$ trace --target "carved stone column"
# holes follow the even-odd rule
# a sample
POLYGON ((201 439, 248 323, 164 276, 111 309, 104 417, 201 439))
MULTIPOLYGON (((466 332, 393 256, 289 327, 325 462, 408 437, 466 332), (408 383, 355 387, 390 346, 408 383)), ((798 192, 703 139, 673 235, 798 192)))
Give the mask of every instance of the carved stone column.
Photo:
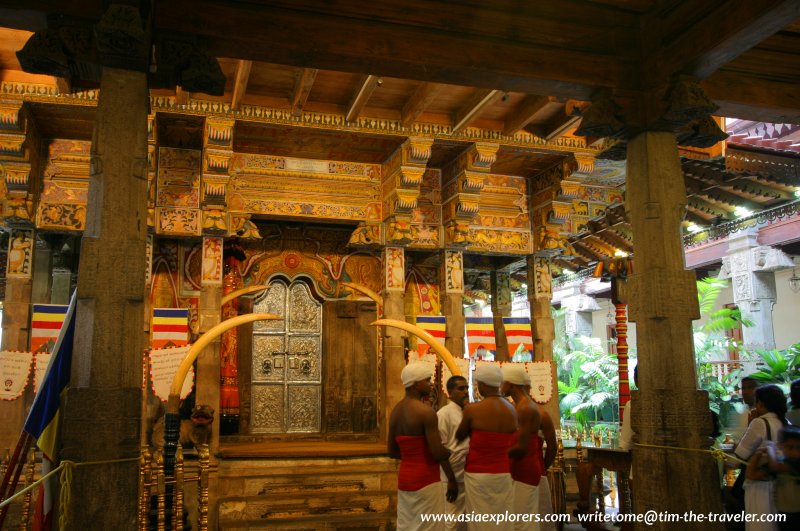
POLYGON ((141 412, 141 387, 143 339, 145 242, 147 227, 147 125, 148 97, 146 73, 104 68, 93 143, 86 226, 82 241, 79 273, 76 333, 70 388, 64 411, 62 458, 83 462, 131 458, 135 460, 75 468, 69 509, 71 516, 70 529, 135 529, 137 520, 137 491, 141 412))
POLYGON ((566 310, 566 332, 569 337, 580 336, 591 337, 593 332, 592 317, 592 312, 599 310, 600 307, 594 298, 583 293, 582 294, 579 286, 574 286, 567 289, 573 292, 561 299, 561 307, 566 310))
POLYGON ((510 317, 511 313, 511 300, 510 277, 508 273, 493 271, 491 274, 491 306, 496 342, 496 351, 495 360, 500 361, 509 361, 513 353, 509 352, 508 342, 503 321, 503 317, 510 317))
POLYGON ((752 322, 752 326, 742 327, 744 347, 748 349, 775 349, 775 344, 772 314, 777 298, 774 272, 780 270, 793 267, 793 260, 779 249, 757 245, 757 228, 752 228, 732 234, 729 238, 729 255, 723 258, 723 266, 718 278, 732 280, 734 301, 740 309, 742 318, 752 322))
MULTIPOLYGON (((555 329, 551 306, 552 292, 552 279, 549 259, 541 256, 529 256, 527 260, 527 271, 528 297, 531 314, 531 325, 534 345, 533 360, 537 362, 542 361, 553 362, 553 343, 555 336, 555 329)), ((551 377, 553 384, 553 394, 549 402, 542 407, 548 412, 555 426, 556 430, 560 430, 560 417, 557 384, 556 364, 552 363, 551 377)))
MULTIPOLYGON (((382 374, 384 394, 384 419, 382 423, 381 435, 386 436, 389 416, 393 408, 406 394, 400 379, 400 373, 405 366, 405 357, 404 344, 405 332, 393 327, 384 327, 383 356, 384 364, 382 370, 382 374)), ((382 294, 384 305, 384 318, 405 321, 404 304, 405 280, 405 259, 403 247, 386 247, 383 252, 383 262, 384 288, 382 294)))
MULTIPOLYGON (((640 444, 691 448, 707 448, 711 425, 707 393, 697 390, 691 321, 699 317, 694 271, 685 271, 680 226, 685 211, 686 195, 678 154, 675 134, 668 132, 644 132, 633 138, 628 145, 626 207, 635 240, 636 272, 628 280, 630 321, 636 322, 639 366, 639 391, 632 391, 632 426, 640 444)), ((635 513, 643 514, 650 510, 680 513, 691 510, 697 513, 720 513, 719 479, 715 461, 707 454, 681 450, 635 446, 633 453, 633 474, 636 479, 635 513)), ((683 524, 688 529, 708 529, 708 524, 683 524)), ((659 522, 653 526, 657 529, 671 529, 675 525, 659 522)))
POLYGON ((463 295, 464 291, 463 274, 463 253, 459 251, 444 251, 441 276, 442 284, 440 292, 442 300, 441 305, 443 314, 446 318, 446 330, 445 347, 457 358, 463 357, 465 350, 464 338, 465 320, 463 309, 463 295))

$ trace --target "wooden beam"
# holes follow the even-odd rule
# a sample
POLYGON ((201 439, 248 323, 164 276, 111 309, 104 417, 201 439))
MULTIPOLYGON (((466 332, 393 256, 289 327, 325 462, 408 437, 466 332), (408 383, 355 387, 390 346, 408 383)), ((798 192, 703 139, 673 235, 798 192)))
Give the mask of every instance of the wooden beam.
POLYGON ((547 106, 553 99, 546 96, 528 95, 523 101, 519 109, 512 115, 506 118, 504 125, 504 135, 511 136, 531 122, 535 118, 536 114, 547 106))
POLYGON ((66 94, 70 94, 73 92, 72 85, 69 79, 62 77, 53 77, 54 80, 59 93, 63 95, 66 94))
MULTIPOLYGON (((208 51, 216 57, 232 57, 278 64, 359 73, 370 71, 389 77, 486 88, 501 88, 508 91, 588 99, 597 86, 614 87, 635 62, 634 47, 626 47, 630 54, 595 53, 596 41, 586 42, 583 49, 561 48, 550 43, 527 41, 504 34, 486 35, 473 23, 468 11, 458 18, 470 22, 453 25, 452 16, 442 20, 441 27, 422 24, 410 24, 389 16, 366 16, 363 2, 360 16, 318 12, 322 8, 279 7, 262 3, 256 9, 246 2, 224 3, 211 0, 195 0, 190 5, 184 0, 157 2, 154 9, 155 26, 162 32, 178 32, 197 35, 206 42, 208 51)), ((622 38, 629 34, 615 27, 612 33, 622 38)), ((503 20, 509 21, 508 14, 503 12, 503 20)))
POLYGON ((440 93, 444 85, 433 83, 421 83, 411 96, 405 103, 401 112, 401 122, 402 126, 407 128, 411 126, 440 93))
POLYGON ((468 126, 485 108, 493 103, 500 98, 504 93, 499 90, 481 89, 476 92, 460 110, 456 114, 454 118, 453 132, 459 132, 468 126))
POLYGON ((789 123, 800 124, 800 110, 798 106, 797 84, 780 82, 743 75, 723 69, 703 80, 701 86, 712 100, 720 106, 718 114, 722 116, 772 123, 789 123))
POLYGON ((300 116, 309 96, 319 70, 318 69, 304 68, 297 73, 291 99, 292 116, 300 116))
POLYGON ((183 90, 181 86, 176 86, 175 91, 175 103, 178 105, 185 105, 188 103, 189 93, 183 90))
POLYGON ((673 36, 662 36, 661 51, 658 56, 649 60, 651 72, 657 70, 664 72, 682 72, 702 79, 707 77, 724 65, 796 20, 800 18, 800 3, 796 0, 727 0, 711 11, 700 21, 692 25, 671 42, 665 42, 673 36))
POLYGON ((245 95, 252 65, 252 61, 246 60, 238 60, 235 76, 231 106, 232 110, 238 110, 245 95))
POLYGON ((357 119, 374 91, 382 82, 380 76, 372 75, 364 75, 348 105, 346 113, 346 121, 351 122, 357 119))

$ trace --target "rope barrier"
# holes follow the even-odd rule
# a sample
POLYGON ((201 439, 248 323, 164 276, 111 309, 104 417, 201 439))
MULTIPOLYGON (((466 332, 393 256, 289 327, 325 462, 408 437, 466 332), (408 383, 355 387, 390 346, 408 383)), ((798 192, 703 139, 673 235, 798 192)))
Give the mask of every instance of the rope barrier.
POLYGON ((34 482, 7 499, 0 502, 0 509, 9 504, 17 498, 25 494, 52 476, 60 471, 64 471, 60 478, 60 495, 59 500, 60 504, 59 527, 60 530, 66 529, 67 524, 69 521, 69 510, 71 498, 71 486, 75 468, 83 466, 139 461, 140 457, 93 461, 78 463, 68 460, 63 460, 60 465, 38 480, 34 482))
POLYGON ((711 454, 714 459, 722 461, 729 460, 741 463, 746 465, 748 462, 739 458, 734 455, 726 453, 720 449, 709 449, 689 448, 673 446, 659 445, 640 443, 634 443, 635 446, 663 449, 698 452, 711 454))

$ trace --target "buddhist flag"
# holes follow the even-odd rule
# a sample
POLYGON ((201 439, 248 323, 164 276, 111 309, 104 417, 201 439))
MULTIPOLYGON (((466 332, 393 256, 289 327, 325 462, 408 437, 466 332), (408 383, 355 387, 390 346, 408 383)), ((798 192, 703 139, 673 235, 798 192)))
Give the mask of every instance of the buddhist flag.
POLYGON ((518 352, 527 351, 532 354, 533 348, 532 334, 530 324, 530 319, 525 317, 504 317, 503 320, 508 346, 509 353, 515 354, 518 352))
POLYGON ((474 356, 477 350, 482 348, 488 351, 493 355, 496 350, 496 342, 493 321, 493 317, 466 317, 466 333, 468 345, 468 350, 470 357, 474 356))
POLYGON ((189 331, 188 320, 189 309, 161 308, 154 308, 151 326, 151 345, 153 349, 161 349, 170 347, 183 346, 188 344, 188 335, 189 331))
MULTIPOLYGON (((416 325, 430 334, 442 344, 444 345, 446 334, 446 317, 442 316, 416 316, 416 325)), ((427 353, 430 349, 430 347, 426 342, 419 340, 417 344, 417 350, 420 355, 427 353)))
POLYGON ((31 330, 30 351, 35 353, 38 352, 52 352, 56 340, 67 312, 68 306, 64 305, 34 304, 31 322, 31 330))

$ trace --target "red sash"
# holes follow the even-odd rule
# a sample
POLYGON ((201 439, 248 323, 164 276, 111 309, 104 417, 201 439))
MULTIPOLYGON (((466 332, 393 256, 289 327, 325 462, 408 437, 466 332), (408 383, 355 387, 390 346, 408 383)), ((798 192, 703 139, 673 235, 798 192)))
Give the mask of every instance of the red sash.
POLYGON ((508 452, 513 443, 514 432, 506 433, 479 431, 472 431, 470 435, 470 443, 464 472, 498 474, 510 472, 508 452))
POLYGON ((396 442, 400 448, 401 458, 398 476, 398 489, 405 491, 417 491, 429 485, 440 481, 439 471, 441 466, 435 461, 428 447, 426 438, 422 436, 395 436, 396 442))
MULTIPOLYGON (((541 448, 541 438, 537 436, 532 436, 529 440, 528 451, 521 459, 510 459, 511 475, 514 480, 533 486, 538 486, 543 472, 543 458, 541 448)), ((515 432, 513 440, 513 444, 517 443, 519 432, 515 432)))

